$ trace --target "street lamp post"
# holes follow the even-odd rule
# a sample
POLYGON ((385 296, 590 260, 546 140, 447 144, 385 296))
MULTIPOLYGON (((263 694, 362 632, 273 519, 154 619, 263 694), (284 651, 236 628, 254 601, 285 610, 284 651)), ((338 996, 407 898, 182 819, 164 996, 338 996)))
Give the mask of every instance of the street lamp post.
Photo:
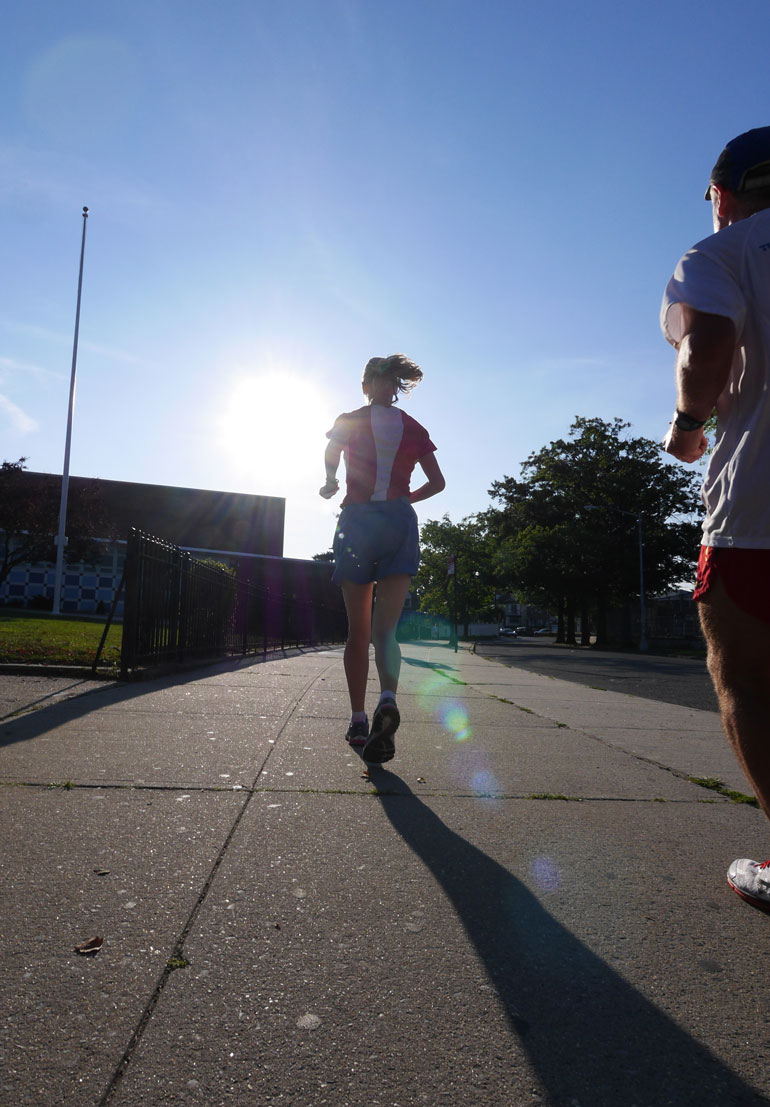
POLYGON ((64 550, 66 543, 66 523, 72 426, 74 410, 77 356, 83 271, 88 207, 83 207, 83 221, 74 336, 67 423, 61 492, 58 532, 56 542, 56 561, 53 606, 53 614, 60 614, 64 550))
POLYGON ((458 617, 457 590, 457 562, 458 558, 457 554, 452 554, 448 559, 447 575, 453 577, 452 625, 449 644, 454 647, 454 651, 458 653, 457 615, 458 617))
POLYGON ((646 633, 646 621, 645 598, 644 576, 643 551, 642 515, 640 510, 637 515, 639 557, 640 599, 640 616, 641 622, 639 648, 640 652, 647 652, 648 644, 646 633))

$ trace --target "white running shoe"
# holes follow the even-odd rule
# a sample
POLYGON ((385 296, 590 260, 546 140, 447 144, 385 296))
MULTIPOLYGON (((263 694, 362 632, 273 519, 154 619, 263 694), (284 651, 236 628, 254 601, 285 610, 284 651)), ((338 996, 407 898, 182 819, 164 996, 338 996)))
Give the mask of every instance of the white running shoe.
POLYGON ((346 739, 349 744, 354 747, 361 747, 365 746, 369 735, 369 730, 368 723, 365 719, 364 721, 351 721, 346 734, 346 739))
POLYGON ((752 905, 770 914, 770 860, 763 862, 757 862, 746 858, 733 861, 728 870, 727 879, 729 884, 736 893, 752 905))

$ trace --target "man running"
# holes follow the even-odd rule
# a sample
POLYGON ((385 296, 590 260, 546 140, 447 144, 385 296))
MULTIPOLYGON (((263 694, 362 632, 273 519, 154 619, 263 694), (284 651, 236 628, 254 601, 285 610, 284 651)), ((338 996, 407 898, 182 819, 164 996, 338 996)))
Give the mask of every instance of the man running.
MULTIPOLYGON (((661 323, 666 339, 677 348, 676 369, 677 399, 675 416, 663 444, 667 451, 686 463, 698 460, 708 448, 702 425, 716 409, 717 435, 702 491, 706 512, 694 595, 708 648, 708 667, 717 692, 723 724, 737 758, 766 816, 770 819, 770 498, 767 479, 770 474, 770 128, 761 126, 730 140, 713 168, 706 196, 712 207, 714 234, 698 243, 682 257, 666 289, 661 310, 661 323)), ((770 913, 770 863, 743 858, 731 863, 726 878, 733 889, 751 904, 770 913)))

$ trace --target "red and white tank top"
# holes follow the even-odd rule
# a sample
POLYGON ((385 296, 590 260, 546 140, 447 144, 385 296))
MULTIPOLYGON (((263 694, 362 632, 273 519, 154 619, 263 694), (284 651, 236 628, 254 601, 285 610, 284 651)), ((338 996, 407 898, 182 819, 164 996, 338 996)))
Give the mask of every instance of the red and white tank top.
POLYGON ((409 496, 411 473, 419 460, 436 449, 425 428, 399 408, 373 404, 339 416, 327 436, 333 443, 341 445, 346 467, 346 493, 342 505, 390 500, 409 496))

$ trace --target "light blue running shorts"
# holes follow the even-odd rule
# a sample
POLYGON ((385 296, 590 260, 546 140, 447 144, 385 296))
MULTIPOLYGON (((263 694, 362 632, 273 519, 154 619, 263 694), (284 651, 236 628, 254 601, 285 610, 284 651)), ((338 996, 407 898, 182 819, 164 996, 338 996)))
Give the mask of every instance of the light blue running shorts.
POLYGON ((405 498, 343 506, 338 522, 333 543, 335 558, 334 582, 338 584, 345 580, 357 583, 368 583, 388 576, 404 574, 414 576, 419 566, 419 534, 417 516, 410 502, 405 498))

